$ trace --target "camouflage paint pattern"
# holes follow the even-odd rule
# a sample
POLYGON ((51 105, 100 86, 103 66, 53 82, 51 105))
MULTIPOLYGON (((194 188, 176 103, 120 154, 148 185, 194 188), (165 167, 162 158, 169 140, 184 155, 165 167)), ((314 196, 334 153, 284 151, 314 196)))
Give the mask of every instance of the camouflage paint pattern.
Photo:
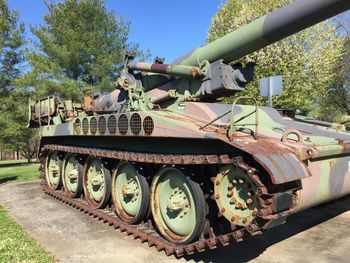
MULTIPOLYGON (((275 109, 253 105, 229 105, 218 103, 216 99, 223 95, 231 95, 242 90, 249 81, 252 73, 251 68, 228 64, 230 62, 350 8, 350 0, 298 0, 255 21, 248 25, 177 59, 171 66, 158 61, 153 64, 134 62, 132 56, 126 56, 123 69, 116 83, 116 90, 105 95, 86 94, 85 103, 78 105, 50 98, 31 103, 30 110, 30 127, 40 126, 41 148, 48 144, 140 153, 159 154, 227 155, 237 162, 236 156, 248 159, 268 182, 272 188, 280 191, 282 203, 279 208, 262 215, 276 216, 264 225, 264 229, 283 223, 284 217, 289 214, 342 196, 350 193, 350 134, 339 129, 337 125, 321 126, 282 117, 275 109), (293 190, 284 191, 285 187, 291 185, 293 190), (298 193, 290 193, 296 189, 298 193)), ((254 209, 246 210, 231 220, 239 222, 238 226, 247 226, 254 221, 258 212, 256 205, 254 209)), ((215 179, 215 190, 224 196, 231 183, 215 179)), ((231 211, 227 211, 221 205, 229 206, 229 200, 217 202, 222 215, 230 221, 231 211)), ((240 178, 254 174, 253 170, 249 168, 240 178)), ((227 179, 225 169, 216 178, 227 179)), ((100 160, 95 156, 88 160, 93 164, 100 160)), ((177 211, 176 201, 168 203, 177 211)), ((242 205, 238 203, 235 212, 240 211, 242 205)), ((264 191, 262 187, 257 187, 256 191, 264 191)), ((198 223, 194 219, 190 227, 198 223)), ((171 168, 175 174, 179 174, 176 169, 171 168)), ((257 199, 251 199, 252 203, 257 203, 257 199)), ((108 168, 102 167, 106 173, 108 168)), ((93 207, 99 206, 93 202, 93 207)), ((221 165, 219 161, 215 165, 221 165)))
MULTIPOLYGON (((112 114, 100 115, 99 118, 103 116, 107 120, 112 115, 116 117, 116 126, 121 115, 128 119, 129 130, 125 133, 121 133, 117 130, 115 134, 110 134, 108 130, 103 134, 98 130, 93 134, 90 129, 85 135, 80 128, 74 126, 75 121, 86 119, 90 121, 93 117, 78 118, 71 122, 58 125, 50 125, 41 127, 41 137, 74 136, 129 136, 142 136, 156 138, 165 137, 198 139, 205 138, 211 140, 220 140, 232 146, 232 151, 238 148, 249 153, 266 169, 270 171, 270 176, 276 184, 302 179, 302 189, 300 193, 299 209, 301 209, 350 193, 350 134, 332 129, 326 130, 322 127, 314 125, 310 125, 283 118, 276 110, 266 107, 259 107, 259 138, 255 139, 245 129, 253 129, 251 124, 254 123, 254 115, 250 115, 237 126, 234 140, 230 141, 226 136, 222 127, 228 127, 229 117, 224 117, 202 131, 201 126, 227 109, 229 105, 222 104, 185 102, 184 110, 180 112, 160 111, 136 112, 141 118, 141 124, 147 116, 152 119, 154 124, 154 129, 151 134, 146 134, 143 127, 136 135, 130 129, 130 119, 133 113, 112 114), (296 136, 291 135, 286 143, 281 142, 283 133, 291 129, 301 130, 303 142, 297 142, 296 136), (326 157, 325 161, 320 157, 326 157)), ((253 110, 252 106, 237 105, 235 115, 238 117, 247 114, 253 110)))

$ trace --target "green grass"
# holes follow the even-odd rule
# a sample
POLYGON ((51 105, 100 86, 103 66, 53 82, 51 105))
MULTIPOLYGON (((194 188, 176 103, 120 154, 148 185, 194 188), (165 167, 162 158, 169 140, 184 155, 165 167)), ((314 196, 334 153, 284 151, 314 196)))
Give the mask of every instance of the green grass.
POLYGON ((44 249, 40 247, 36 241, 31 238, 23 229, 20 225, 13 220, 4 209, 1 205, 0 208, 0 262, 8 263, 13 262, 28 262, 32 263, 36 262, 40 263, 51 262, 55 262, 54 257, 50 256, 44 249))
MULTIPOLYGON (((27 162, 27 160, 26 159, 22 159, 20 160, 1 160, 0 163, 0 168, 3 165, 11 165, 22 164, 26 164, 27 162)), ((33 163, 36 160, 32 160, 33 163)))
POLYGON ((38 179, 39 173, 38 169, 40 165, 36 163, 34 164, 19 163, 18 165, 5 166, 1 166, 1 163, 0 166, 0 186, 2 182, 3 183, 10 181, 17 181, 19 182, 36 180, 38 179))

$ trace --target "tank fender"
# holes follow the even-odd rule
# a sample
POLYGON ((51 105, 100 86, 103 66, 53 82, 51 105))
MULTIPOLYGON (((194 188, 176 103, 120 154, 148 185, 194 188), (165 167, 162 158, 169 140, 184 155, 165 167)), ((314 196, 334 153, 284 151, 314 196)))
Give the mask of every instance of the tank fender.
POLYGON ((294 152, 289 148, 284 146, 277 142, 265 139, 260 139, 252 141, 244 141, 241 139, 235 139, 230 143, 234 146, 252 155, 255 160, 269 173, 271 180, 273 184, 281 184, 302 179, 311 176, 310 172, 303 161, 299 160, 294 152))

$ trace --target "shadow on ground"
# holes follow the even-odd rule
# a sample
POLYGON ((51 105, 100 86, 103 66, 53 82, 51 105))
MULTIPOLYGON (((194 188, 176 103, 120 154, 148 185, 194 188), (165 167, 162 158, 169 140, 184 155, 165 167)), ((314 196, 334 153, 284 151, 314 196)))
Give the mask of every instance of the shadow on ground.
POLYGON ((39 163, 37 162, 29 162, 31 163, 25 162, 21 163, 17 163, 13 162, 15 163, 0 163, 0 168, 10 167, 21 166, 27 166, 29 165, 39 163))
POLYGON ((17 176, 8 176, 6 177, 0 178, 0 185, 7 182, 14 181, 19 177, 17 176))
POLYGON ((157 252, 155 248, 149 248, 147 244, 141 244, 137 241, 114 232, 112 228, 62 203, 42 194, 39 182, 26 183, 5 184, 0 187, 0 201, 13 217, 18 220, 30 234, 63 262, 69 263, 101 261, 106 262, 126 262, 130 263, 139 262, 167 263, 188 261, 195 262, 216 262, 221 263, 230 262, 245 262, 252 261, 260 263, 265 262, 293 263, 298 262, 348 262, 350 257, 350 213, 344 213, 350 210, 350 196, 313 208, 309 209, 289 217, 286 224, 269 230, 263 234, 232 245, 178 259, 173 256, 167 257, 164 252, 157 252), (103 242, 103 250, 97 245, 103 242))
MULTIPOLYGON (((245 262, 256 259, 258 257, 271 246, 277 243, 300 233, 306 230, 329 220, 345 212, 350 210, 350 197, 345 197, 340 199, 309 209, 291 216, 287 219, 287 223, 269 230, 258 236, 250 238, 242 242, 224 247, 221 247, 215 250, 184 257, 187 260, 193 260, 197 262, 245 262)), ((304 244, 300 244, 300 248, 302 248, 304 244)))

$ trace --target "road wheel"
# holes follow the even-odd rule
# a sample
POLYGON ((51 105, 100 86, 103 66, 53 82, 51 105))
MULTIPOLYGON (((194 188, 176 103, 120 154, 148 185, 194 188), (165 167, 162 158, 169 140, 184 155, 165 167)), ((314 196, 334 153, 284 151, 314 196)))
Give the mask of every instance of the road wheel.
POLYGON ((164 238, 174 243, 181 244, 189 243, 197 239, 202 232, 206 221, 205 217, 207 213, 206 210, 205 199, 202 191, 199 185, 193 181, 181 171, 175 168, 169 167, 165 167, 160 170, 154 178, 151 187, 151 207, 154 220, 159 231, 164 238))
POLYGON ((101 158, 88 158, 85 163, 83 180, 84 192, 86 196, 87 201, 95 208, 104 208, 108 203, 110 199, 111 185, 111 175, 109 170, 106 164, 102 162, 101 158))
POLYGON ((57 152, 51 152, 47 155, 45 165, 45 174, 47 185, 51 188, 55 190, 59 190, 62 186, 61 171, 62 162, 57 152))
POLYGON ((131 224, 136 224, 141 222, 148 215, 149 207, 149 187, 146 178, 140 174, 136 169, 134 165, 128 162, 120 162, 113 173, 112 182, 112 201, 114 205, 116 214, 124 221, 131 224))
POLYGON ((246 227, 252 223, 256 216, 259 205, 257 194, 257 188, 255 184, 249 176, 246 171, 238 167, 231 165, 225 165, 219 172, 216 177, 215 182, 214 191, 215 199, 219 209, 224 217, 232 224, 244 227, 246 227))
POLYGON ((76 155, 70 154, 66 154, 65 158, 64 158, 62 166, 63 168, 62 174, 62 178, 64 189, 67 194, 73 198, 75 198, 80 197, 83 187, 83 166, 79 160, 76 155))

